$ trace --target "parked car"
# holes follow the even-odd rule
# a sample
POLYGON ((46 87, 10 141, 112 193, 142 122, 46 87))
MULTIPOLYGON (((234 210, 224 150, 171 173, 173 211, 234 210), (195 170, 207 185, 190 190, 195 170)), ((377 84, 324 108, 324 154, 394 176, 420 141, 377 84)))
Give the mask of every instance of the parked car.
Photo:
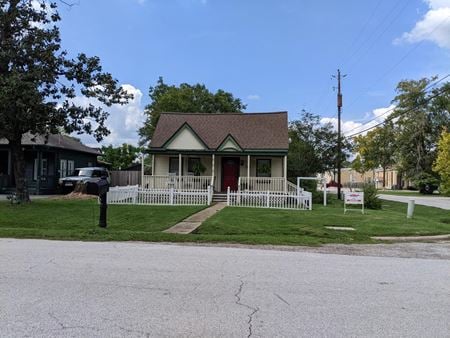
MULTIPOLYGON (((326 186, 327 188, 332 187, 338 187, 338 183, 336 181, 332 180, 330 182, 326 184, 326 186)), ((343 187, 342 184, 340 185, 341 189, 343 187)))
POLYGON ((75 168, 73 175, 59 179, 59 188, 62 193, 67 193, 73 190, 77 183, 81 182, 87 184, 88 193, 96 193, 97 183, 102 177, 106 176, 109 183, 110 183, 110 177, 109 173, 107 169, 102 167, 87 167, 83 168, 75 168))

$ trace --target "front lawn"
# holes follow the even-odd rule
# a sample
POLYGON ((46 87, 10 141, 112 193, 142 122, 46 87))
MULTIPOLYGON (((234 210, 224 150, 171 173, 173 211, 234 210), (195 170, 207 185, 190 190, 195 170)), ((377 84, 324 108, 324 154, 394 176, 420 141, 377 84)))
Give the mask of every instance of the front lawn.
POLYGON ((366 210, 364 215, 356 211, 349 212, 344 215, 342 205, 336 202, 326 207, 315 204, 312 211, 298 211, 243 208, 227 208, 206 221, 195 233, 205 235, 220 235, 230 241, 234 238, 241 242, 243 237, 246 243, 287 244, 354 243, 372 243, 371 236, 433 235, 450 233, 450 212, 446 210, 416 205, 413 219, 406 219, 406 203, 383 201, 383 210, 366 210), (325 226, 352 227, 357 231, 340 231, 328 229, 325 226))
POLYGON ((327 207, 315 204, 312 211, 301 211, 245 208, 225 208, 209 219, 192 234, 186 235, 169 234, 161 232, 204 207, 154 206, 110 205, 108 209, 108 229, 98 228, 98 215, 99 207, 96 200, 36 200, 28 205, 11 205, 6 202, 0 202, 0 237, 61 239, 103 241, 111 240, 126 241, 133 240, 161 242, 220 242, 253 244, 296 245, 318 245, 326 243, 374 243, 369 237, 377 235, 395 236, 408 235, 433 235, 450 233, 450 212, 446 210, 416 205, 414 219, 406 220, 406 204, 388 201, 383 201, 383 210, 366 210, 365 216, 355 210, 344 215, 342 205, 336 201, 327 207), (340 231, 328 229, 325 226, 355 227, 356 231, 340 231))
POLYGON ((203 206, 181 206, 176 207, 162 206, 153 206, 113 205, 108 206, 108 229, 98 228, 99 206, 96 199, 86 200, 39 199, 24 205, 12 205, 7 202, 0 202, 0 237, 35 238, 73 239, 88 240, 153 240, 153 235, 160 237, 165 235, 161 231, 177 223, 183 219, 204 208, 203 206))

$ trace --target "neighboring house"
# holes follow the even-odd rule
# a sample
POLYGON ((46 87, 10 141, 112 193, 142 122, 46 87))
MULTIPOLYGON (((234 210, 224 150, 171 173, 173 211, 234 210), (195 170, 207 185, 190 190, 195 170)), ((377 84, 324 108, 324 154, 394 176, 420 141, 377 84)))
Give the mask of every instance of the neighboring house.
POLYGON ((225 192, 229 186, 232 191, 241 190, 266 191, 286 191, 288 187, 287 177, 288 129, 287 111, 274 113, 215 113, 211 114, 189 113, 162 113, 158 122, 148 151, 152 156, 152 176, 147 176, 143 186, 150 188, 166 188, 171 187, 190 190, 204 189, 208 186, 212 186, 216 192, 225 192))
MULTIPOLYGON (((26 166, 25 171, 28 187, 31 194, 51 194, 56 192, 58 179, 71 175, 75 168, 80 167, 97 166, 97 157, 100 153, 99 149, 91 148, 86 146, 76 139, 65 135, 57 135, 53 134, 48 136, 48 140, 43 136, 38 136, 34 137, 30 134, 25 134, 22 139, 22 144, 25 151, 25 156, 26 166)), ((13 191, 15 186, 14 179, 11 151, 7 140, 0 138, 0 192, 4 193, 13 191)))
MULTIPOLYGON (((356 187, 361 185, 365 183, 374 183, 378 189, 383 187, 383 169, 379 168, 365 172, 364 174, 359 173, 355 170, 351 168, 342 168, 341 173, 341 184, 345 187, 356 187)), ((401 189, 406 187, 412 184, 410 181, 404 180, 396 169, 387 169, 385 175, 386 182, 385 183, 385 189, 401 189)), ((335 175, 331 172, 325 173, 325 178, 328 184, 332 181, 337 181, 337 174, 335 175)))

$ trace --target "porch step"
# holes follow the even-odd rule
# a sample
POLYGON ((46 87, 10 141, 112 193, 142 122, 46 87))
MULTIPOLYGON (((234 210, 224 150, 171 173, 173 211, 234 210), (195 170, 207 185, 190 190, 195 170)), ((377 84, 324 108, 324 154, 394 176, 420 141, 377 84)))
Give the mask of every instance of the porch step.
POLYGON ((225 193, 214 193, 212 201, 215 202, 226 202, 227 200, 227 194, 225 193))

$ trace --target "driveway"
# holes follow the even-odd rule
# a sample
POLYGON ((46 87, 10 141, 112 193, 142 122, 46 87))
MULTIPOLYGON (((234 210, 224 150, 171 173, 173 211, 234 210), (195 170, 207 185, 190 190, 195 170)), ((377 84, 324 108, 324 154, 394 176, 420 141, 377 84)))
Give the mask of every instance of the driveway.
POLYGON ((358 256, 270 250, 133 243, 93 243, 29 240, 0 239, 0 337, 125 337, 301 337, 346 336, 445 337, 450 331, 450 261, 443 259, 426 259, 358 256))
POLYGON ((450 197, 427 196, 403 196, 389 195, 381 194, 378 196, 382 199, 407 203, 410 199, 414 199, 416 204, 428 206, 435 207, 443 209, 450 210, 450 197))

